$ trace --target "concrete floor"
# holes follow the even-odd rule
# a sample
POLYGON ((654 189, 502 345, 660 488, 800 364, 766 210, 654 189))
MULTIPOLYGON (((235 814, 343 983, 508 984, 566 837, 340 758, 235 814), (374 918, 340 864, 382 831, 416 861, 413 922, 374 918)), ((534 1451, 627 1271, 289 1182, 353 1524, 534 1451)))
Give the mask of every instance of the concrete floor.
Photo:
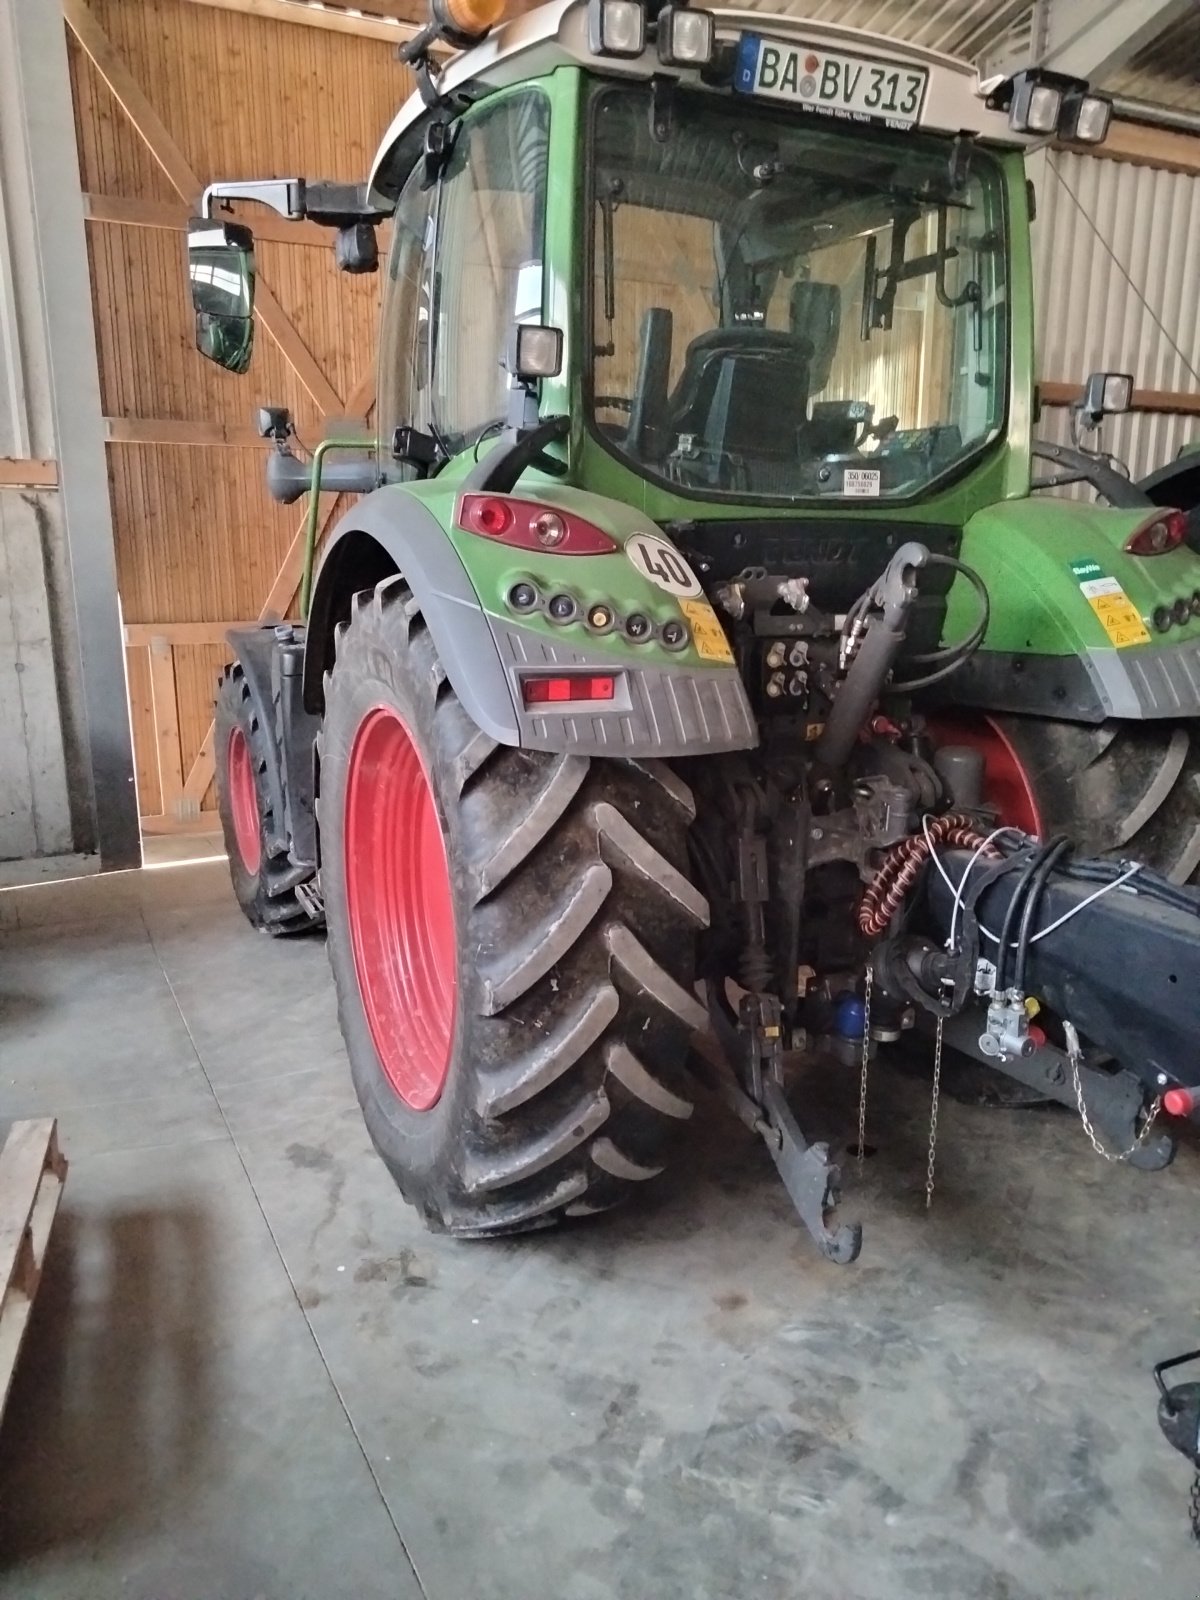
MULTIPOLYGON (((0 1117, 56 1112, 72 1166, 46 1275, 0 1439, 0 1597, 90 1600, 784 1600, 1195 1600, 1200 1558, 1186 1531, 1187 1468, 1157 1432, 1149 1365, 1200 1340, 1200 1286, 1194 1259, 1200 1155, 1194 1145, 1157 1178, 1104 1166, 1066 1114, 985 1112, 944 1104, 936 1208, 922 1210, 927 1087, 914 1077, 877 1071, 870 1134, 879 1147, 843 1210, 867 1224, 863 1259, 846 1270, 820 1264, 796 1225, 766 1155, 716 1108, 698 1117, 692 1153, 637 1208, 564 1233, 505 1244, 453 1243, 423 1231, 372 1154, 350 1090, 320 941, 274 944, 243 924, 219 864, 0 894, 0 1117)), ((848 1127, 854 1087, 849 1074, 820 1108, 831 1129, 848 1127)))

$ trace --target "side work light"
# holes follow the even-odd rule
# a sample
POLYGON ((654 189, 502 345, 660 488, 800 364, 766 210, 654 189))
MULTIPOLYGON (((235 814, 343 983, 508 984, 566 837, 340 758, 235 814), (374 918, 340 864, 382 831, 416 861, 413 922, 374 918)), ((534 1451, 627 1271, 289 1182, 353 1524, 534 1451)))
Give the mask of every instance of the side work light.
POLYGON ((1066 96, 1058 133, 1064 140, 1090 144, 1102 144, 1108 135, 1113 112, 1112 101, 1103 95, 1075 91, 1066 96))
POLYGON ((665 65, 697 67, 707 65, 713 57, 715 34, 715 20, 712 13, 701 10, 694 10, 683 3, 664 6, 659 13, 657 21, 657 49, 660 61, 665 65))
POLYGON ((1028 71, 1017 74, 1013 80, 1012 101, 1009 110, 1009 124, 1016 132, 1049 135, 1057 131, 1063 100, 1062 91, 1055 85, 1042 80, 1036 72, 1028 71))
POLYGON ((639 0, 589 0, 587 21, 589 50, 594 54, 621 57, 638 57, 644 52, 646 39, 646 12, 639 0))

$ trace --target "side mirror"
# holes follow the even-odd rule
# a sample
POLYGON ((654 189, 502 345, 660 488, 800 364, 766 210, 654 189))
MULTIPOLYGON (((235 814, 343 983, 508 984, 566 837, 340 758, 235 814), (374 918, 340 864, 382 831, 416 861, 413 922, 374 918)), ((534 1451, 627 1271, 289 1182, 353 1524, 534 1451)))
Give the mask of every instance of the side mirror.
POLYGON ((201 354, 229 371, 240 375, 249 369, 253 344, 254 263, 252 233, 245 226, 195 217, 189 221, 187 246, 190 289, 195 315, 197 347, 201 354))
POLYGON ((1091 374, 1087 379, 1082 399, 1078 404, 1080 420, 1086 428, 1095 428, 1105 416, 1123 414, 1131 410, 1134 382, 1132 375, 1099 371, 1091 374))

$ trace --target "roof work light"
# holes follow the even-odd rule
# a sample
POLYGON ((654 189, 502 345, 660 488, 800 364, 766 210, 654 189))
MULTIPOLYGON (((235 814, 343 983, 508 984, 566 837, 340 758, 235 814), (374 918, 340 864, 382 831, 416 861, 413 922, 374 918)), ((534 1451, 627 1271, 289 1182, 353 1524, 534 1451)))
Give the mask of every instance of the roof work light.
POLYGON ((989 106, 1008 112, 1010 126, 1018 133, 1047 137, 1056 136, 1064 140, 1096 145, 1106 139, 1112 116, 1112 102, 1108 97, 1092 92, 1086 81, 1032 66, 998 82, 986 85, 989 106))
POLYGON ((646 34, 646 10, 639 0, 589 0, 587 22, 589 50, 594 54, 628 58, 640 56, 645 48, 646 34))
POLYGON ((715 35, 715 19, 711 12, 695 10, 684 4, 671 4, 663 7, 657 18, 657 49, 660 61, 667 66, 703 67, 709 63, 713 56, 715 35))

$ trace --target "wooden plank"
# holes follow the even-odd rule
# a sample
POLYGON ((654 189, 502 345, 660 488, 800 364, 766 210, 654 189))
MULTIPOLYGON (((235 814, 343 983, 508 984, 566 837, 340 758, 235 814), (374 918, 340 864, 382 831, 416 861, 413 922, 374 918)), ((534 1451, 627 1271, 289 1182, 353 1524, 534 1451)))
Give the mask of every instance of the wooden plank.
POLYGON ((58 467, 56 461, 45 459, 28 459, 8 457, 0 457, 0 487, 20 487, 55 488, 58 484, 58 467))
MULTIPOLYGON (((195 213, 188 204, 157 201, 91 193, 83 195, 85 219, 94 223, 153 228, 181 232, 185 230, 189 219, 195 213)), ((256 240, 332 248, 333 232, 314 223, 298 219, 290 220, 262 208, 246 214, 256 240)))
MULTIPOLYGON (((1200 392, 1134 389, 1131 410, 1138 411, 1200 416, 1200 392)), ((1038 385, 1041 403, 1051 406, 1069 406, 1082 397, 1083 384, 1048 380, 1041 380, 1038 385)))
POLYGON ((1056 147, 1080 154, 1191 175, 1200 175, 1200 138, 1178 131, 1125 120, 1114 120, 1104 144, 1098 146, 1059 143, 1056 147))
POLYGON ((102 27, 83 0, 61 0, 64 16, 70 29, 121 106, 153 157, 178 193, 189 202, 197 202, 203 186, 152 105, 111 45, 102 27))
MULTIPOLYGON (((131 121, 134 128, 176 191, 190 204, 197 205, 203 185, 150 102, 112 46, 84 0, 61 0, 66 20, 79 43, 131 121)), ((256 281, 255 312, 317 405, 327 414, 342 411, 342 401, 261 274, 256 281)))
POLYGON ((164 814, 140 817, 141 830, 144 836, 161 837, 182 836, 219 833, 221 828, 218 811, 214 810, 196 810, 192 814, 182 817, 164 814))
MULTIPOLYGON (((339 10, 331 7, 307 4, 302 0, 190 0, 194 3, 274 21, 280 21, 368 38, 396 44, 405 42, 415 36, 418 26, 415 22, 356 9, 339 10)), ((437 46, 434 53, 448 53, 448 47, 437 46)))
POLYGON ((157 749, 161 801, 164 811, 170 813, 182 797, 182 759, 172 646, 168 640, 159 634, 149 638, 149 662, 155 735, 157 749))
POLYGON ((0 1411, 7 1401, 18 1356, 43 1269, 48 1242, 67 1173, 67 1164, 58 1147, 55 1118, 14 1122, 0 1154, 0 1334, 0 1411))
POLYGON ((202 420, 131 417, 110 417, 104 419, 106 440, 112 444, 169 444, 211 446, 234 446, 240 448, 268 448, 272 441, 263 439, 251 424, 235 425, 202 420))
POLYGON ((257 626, 252 622, 232 622, 214 621, 210 622, 140 623, 127 623, 124 627, 124 641, 127 647, 150 646, 155 638, 163 639, 170 645, 224 645, 227 630, 257 626))

